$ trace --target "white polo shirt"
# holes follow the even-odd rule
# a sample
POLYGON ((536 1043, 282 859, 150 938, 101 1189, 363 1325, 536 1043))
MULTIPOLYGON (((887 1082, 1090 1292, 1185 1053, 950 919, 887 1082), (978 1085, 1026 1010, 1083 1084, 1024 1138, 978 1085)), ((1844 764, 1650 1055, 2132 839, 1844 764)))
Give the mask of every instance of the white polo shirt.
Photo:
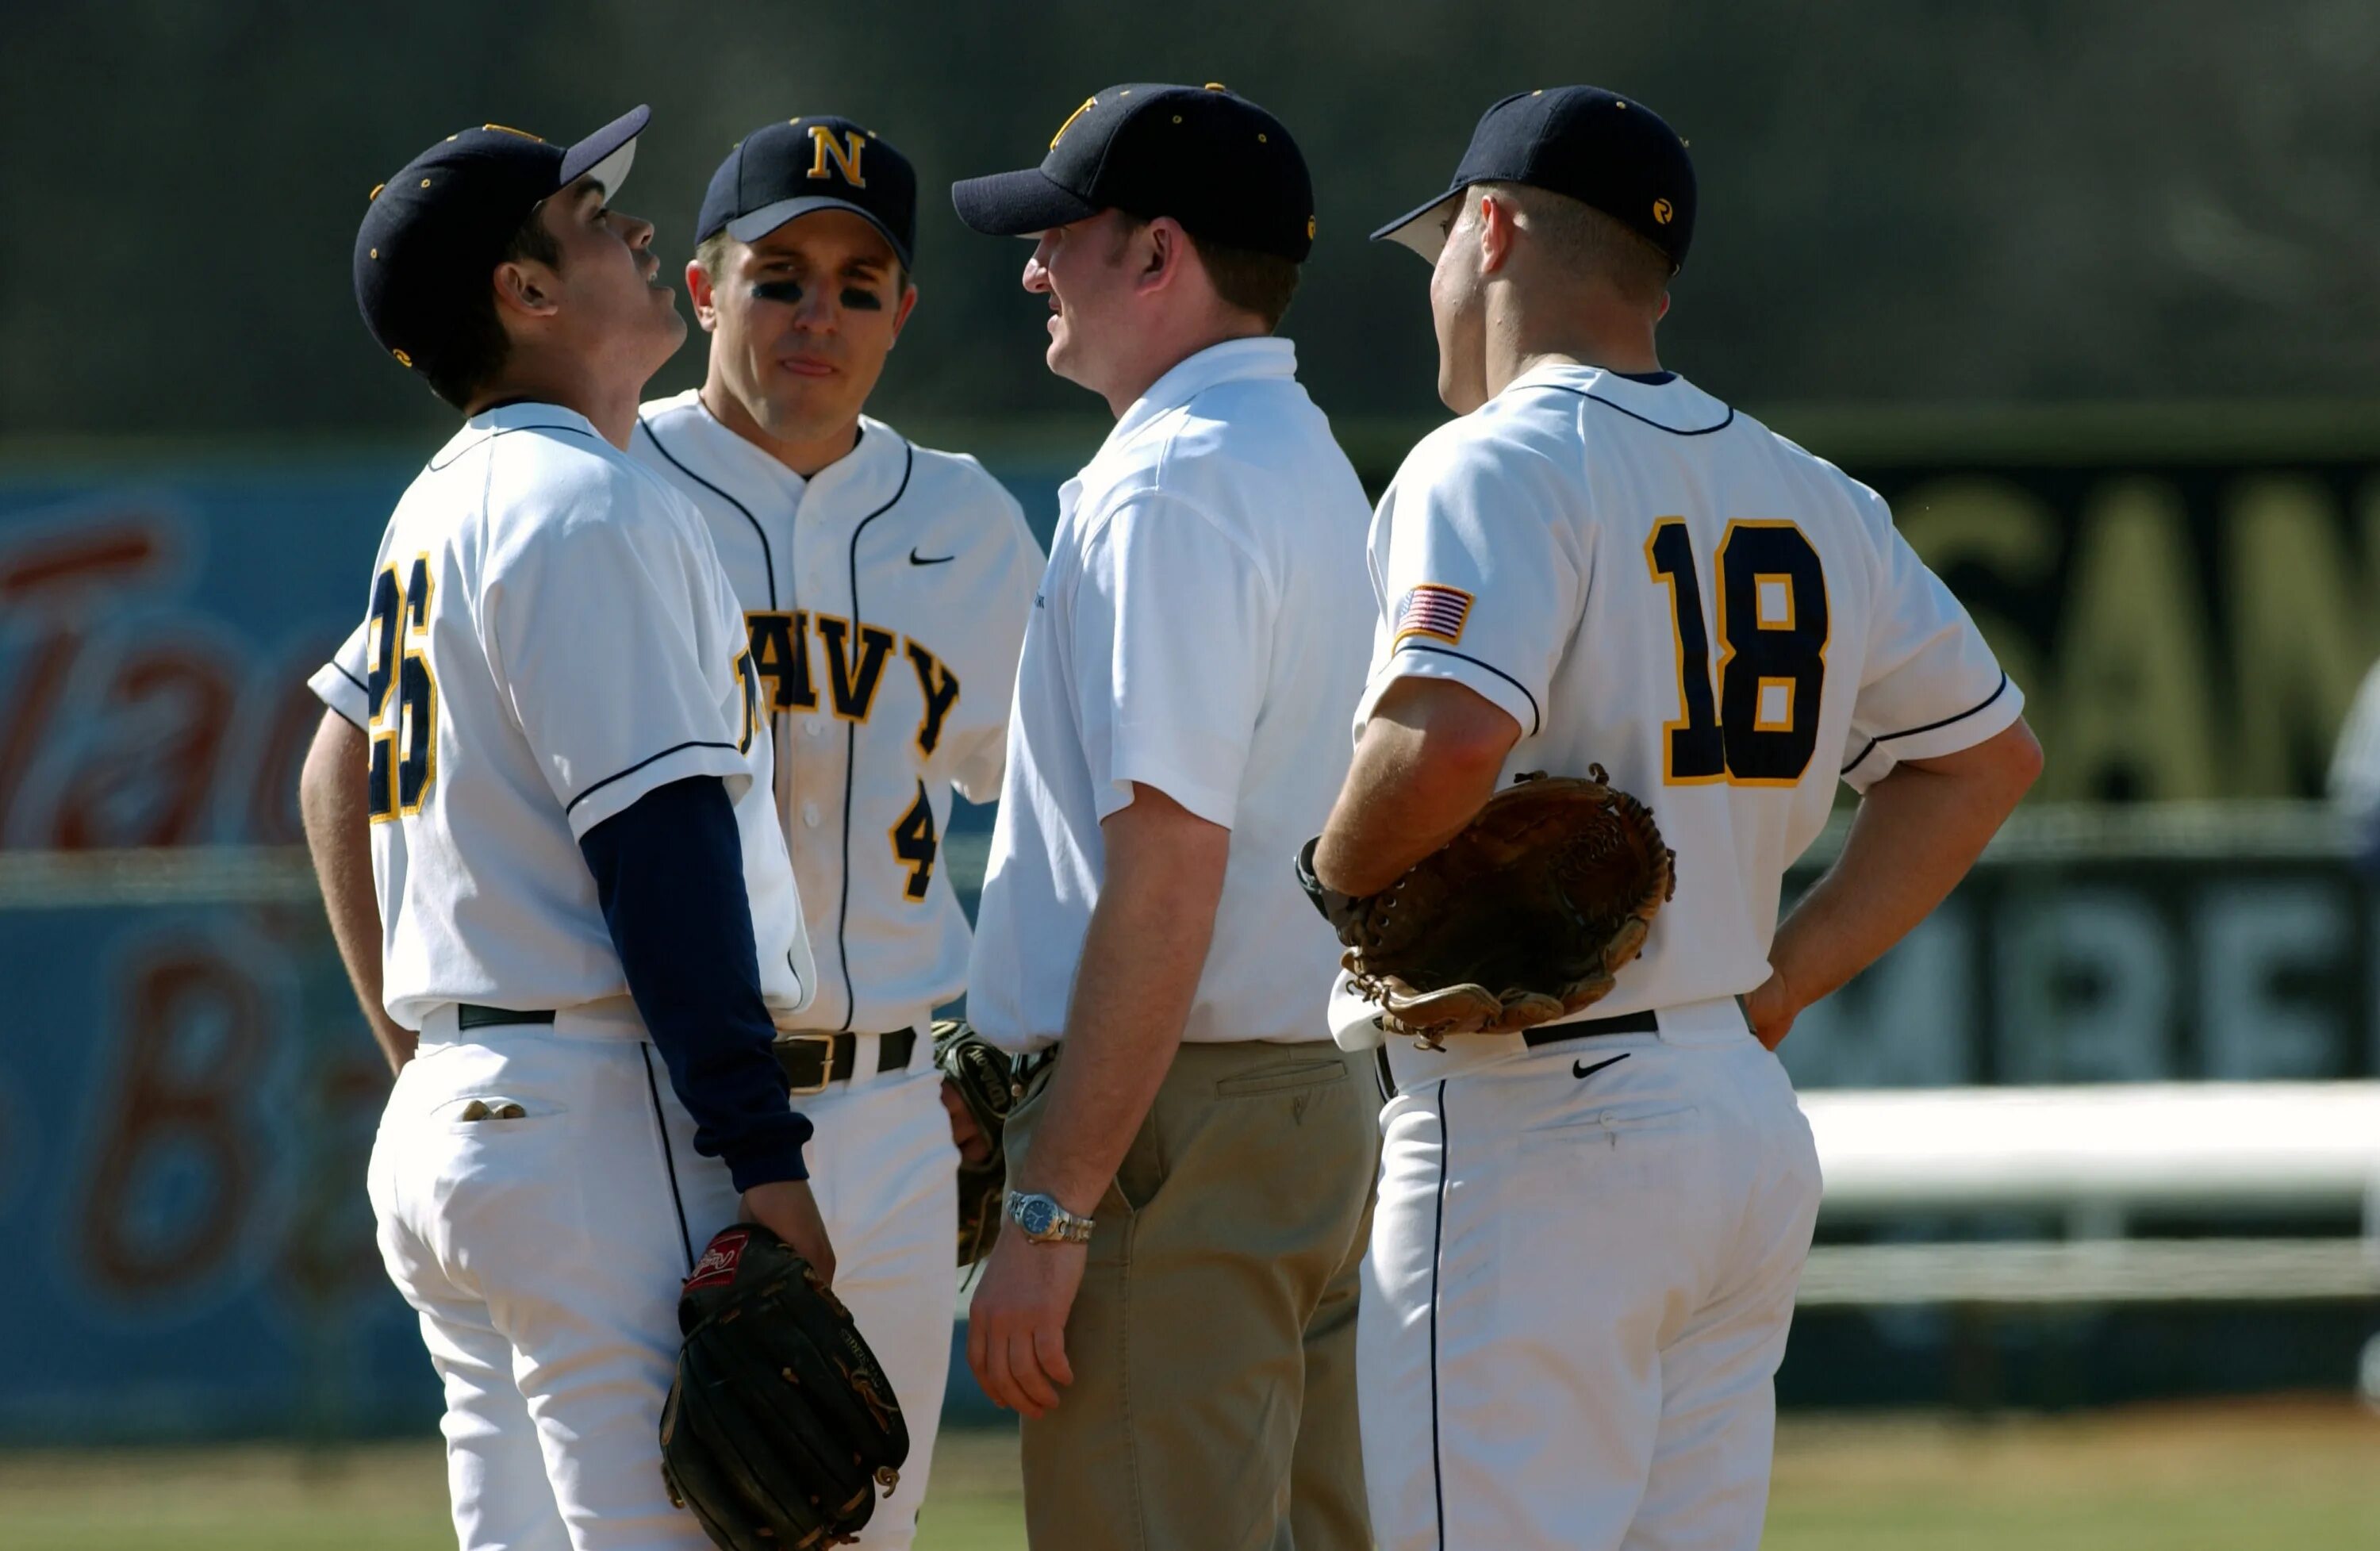
POLYGON ((1131 803, 1135 782, 1160 790, 1195 814, 1232 831, 1213 939, 1184 1032, 1187 1042, 1323 1040, 1330 1035, 1314 993, 1337 963, 1338 942, 1294 883, 1293 855, 1322 826, 1352 757, 1341 730, 1363 690, 1373 607, 1366 563, 1368 505, 1354 470, 1295 377, 1294 348, 1284 339, 1228 341, 1181 361, 1125 413, 1091 463, 1061 491, 1061 517, 1022 653, 1000 807, 969 970, 969 1018, 989 1039, 1011 1051, 1037 1048, 1060 1039, 1080 951, 1103 876, 1102 819, 1131 803))

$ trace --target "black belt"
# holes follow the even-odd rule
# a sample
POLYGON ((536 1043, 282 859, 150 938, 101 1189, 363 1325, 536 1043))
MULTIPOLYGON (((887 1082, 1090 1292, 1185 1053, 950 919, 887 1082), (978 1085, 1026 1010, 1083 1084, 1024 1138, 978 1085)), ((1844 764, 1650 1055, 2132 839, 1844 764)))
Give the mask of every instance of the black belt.
MULTIPOLYGON (((1524 1046, 1533 1048, 1576 1039, 1610 1035, 1659 1032, 1657 1013, 1650 1009, 1611 1017, 1538 1025, 1524 1032, 1524 1046)), ((1375 1048, 1378 1080, 1384 1101, 1395 1097, 1398 1093, 1391 1072, 1386 1043, 1375 1048)))
MULTIPOLYGON (((853 1076, 859 1036, 849 1033, 779 1032, 773 1049, 788 1082, 790 1093, 797 1096, 822 1092, 830 1083, 845 1080, 853 1076)), ((917 1039, 914 1028, 904 1028, 873 1036, 879 1041, 878 1073, 906 1070, 915 1053, 917 1039)))
POLYGON ((1537 1025, 1524 1032, 1525 1046, 1533 1048, 1585 1037, 1632 1033, 1658 1033, 1657 1012, 1648 1009, 1635 1012, 1578 1022, 1537 1025))
POLYGON ((456 1004, 458 1031, 468 1031, 482 1027, 518 1024, 552 1024, 557 1014, 552 1010, 516 1011, 475 1004, 456 1004))
MULTIPOLYGON (((779 1033, 773 1049, 793 1094, 820 1093, 831 1082, 846 1080, 853 1074, 858 1037, 851 1033, 779 1033)), ((504 1025, 554 1024, 556 1015, 552 1010, 516 1011, 468 1003, 456 1005, 458 1031, 504 1025)), ((905 1028, 874 1036, 879 1041, 878 1073, 905 1070, 914 1057, 917 1041, 915 1029, 905 1028)))

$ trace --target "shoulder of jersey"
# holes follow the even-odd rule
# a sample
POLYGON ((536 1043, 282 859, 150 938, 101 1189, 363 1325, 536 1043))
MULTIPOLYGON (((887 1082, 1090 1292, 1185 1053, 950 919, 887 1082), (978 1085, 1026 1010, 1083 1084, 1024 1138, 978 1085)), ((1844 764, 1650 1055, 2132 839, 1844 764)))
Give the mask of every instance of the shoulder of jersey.
POLYGON ((551 518, 569 525, 586 521, 637 522, 657 519, 677 521, 693 515, 683 496, 661 480, 641 462, 599 438, 562 428, 492 437, 481 450, 488 460, 489 515, 508 525, 543 526, 551 518))
POLYGON ((1399 466, 1395 482, 1402 485, 1443 477, 1459 470, 1484 472, 1502 464, 1518 467, 1540 454, 1568 464, 1575 461, 1579 440, 1576 395, 1544 394, 1507 394, 1499 396, 1474 413, 1455 418, 1433 429, 1410 449, 1399 466))
POLYGON ((1784 455, 1787 463, 1840 494, 1870 516, 1887 526, 1891 526, 1890 511, 1880 495, 1864 482, 1852 477, 1830 460, 1810 451, 1760 421, 1739 412, 1737 420, 1767 440, 1784 455))
MULTIPOLYGON (((989 472, 975 455, 931 448, 902 436, 912 452, 912 462, 905 499, 941 508, 950 508, 985 518, 1011 515, 1022 522, 1022 507, 1002 483, 989 472)), ((899 430, 871 418, 868 423, 874 430, 900 438, 899 430)))

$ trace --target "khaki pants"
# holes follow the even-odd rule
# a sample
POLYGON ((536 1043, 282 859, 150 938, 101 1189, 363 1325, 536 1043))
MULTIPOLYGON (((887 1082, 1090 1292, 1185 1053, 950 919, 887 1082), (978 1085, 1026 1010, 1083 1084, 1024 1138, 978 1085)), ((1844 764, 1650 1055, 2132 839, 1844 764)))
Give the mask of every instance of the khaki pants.
MULTIPOLYGON (((1199 1044, 1182 1047, 1117 1176, 1098 1206, 1087 1272, 1066 1329, 1066 1351, 1076 1377, 1052 1413, 1022 1424, 1028 1539, 1038 1551, 1359 1551, 1369 1546, 1354 1367, 1356 1293, 1378 1149, 1377 1091, 1366 1063, 1322 1044, 1199 1044)), ((1043 1067, 1007 1124, 1012 1169, 1028 1151, 1053 1068, 1043 1067)))

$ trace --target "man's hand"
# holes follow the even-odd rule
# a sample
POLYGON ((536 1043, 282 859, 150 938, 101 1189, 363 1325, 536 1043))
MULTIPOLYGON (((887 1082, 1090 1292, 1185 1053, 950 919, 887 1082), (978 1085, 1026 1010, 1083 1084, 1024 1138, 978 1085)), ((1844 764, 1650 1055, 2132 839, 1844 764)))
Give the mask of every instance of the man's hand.
POLYGON ((970 1306, 967 1358, 979 1385, 995 1403, 1038 1420, 1059 1404, 1058 1387, 1072 1384, 1074 1376, 1064 1348, 1064 1327, 1086 1271, 1087 1245, 1070 1242, 1037 1243, 1012 1230, 999 1237, 970 1306))
POLYGON ((813 1266, 822 1279, 832 1283, 835 1269, 834 1252, 808 1180, 787 1180, 755 1186, 742 1194, 741 1209, 744 1218, 766 1226, 813 1266))
POLYGON ((953 1140, 965 1165, 980 1165, 990 1157, 990 1145, 953 1082, 946 1078, 941 1084, 941 1098, 950 1119, 953 1140))
POLYGON ((1742 999, 1742 1009, 1751 1031, 1767 1049, 1774 1051, 1790 1031, 1803 1006, 1793 997, 1781 974, 1773 970, 1767 980, 1742 999))

